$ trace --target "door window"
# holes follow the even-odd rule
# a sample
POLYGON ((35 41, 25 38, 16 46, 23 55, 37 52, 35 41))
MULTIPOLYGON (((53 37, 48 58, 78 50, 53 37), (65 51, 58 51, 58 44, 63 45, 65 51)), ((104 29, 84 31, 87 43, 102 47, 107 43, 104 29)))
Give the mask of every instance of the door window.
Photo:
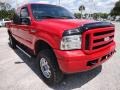
POLYGON ((21 9, 20 16, 21 20, 21 24, 23 24, 27 25, 29 22, 29 17, 28 19, 29 15, 27 7, 25 7, 21 9))
POLYGON ((28 11, 28 9, 26 7, 21 9, 21 13, 20 14, 21 18, 27 18, 29 16, 28 11))

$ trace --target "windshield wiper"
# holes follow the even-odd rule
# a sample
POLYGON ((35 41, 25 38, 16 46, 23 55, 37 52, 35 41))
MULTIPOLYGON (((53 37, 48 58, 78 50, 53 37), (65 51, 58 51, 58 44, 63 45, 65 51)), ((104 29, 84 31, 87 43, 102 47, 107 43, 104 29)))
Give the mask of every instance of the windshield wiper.
POLYGON ((46 19, 51 18, 58 18, 58 17, 46 15, 42 16, 39 17, 43 18, 48 18, 46 19))
POLYGON ((64 19, 73 19, 73 17, 67 16, 57 16, 59 17, 55 16, 46 15, 42 16, 38 16, 40 17, 36 19, 49 19, 53 18, 64 19))
POLYGON ((73 19, 73 17, 67 16, 60 16, 60 18, 67 19, 65 18, 69 19, 73 19))

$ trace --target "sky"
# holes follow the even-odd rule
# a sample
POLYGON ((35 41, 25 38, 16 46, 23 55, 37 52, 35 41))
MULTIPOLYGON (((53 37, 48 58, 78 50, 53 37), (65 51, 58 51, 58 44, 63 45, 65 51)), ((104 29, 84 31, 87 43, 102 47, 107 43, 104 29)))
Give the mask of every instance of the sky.
MULTIPOLYGON (((100 12, 109 13, 112 8, 113 8, 115 4, 118 0, 60 0, 60 5, 66 8, 72 12, 78 12, 78 8, 80 5, 84 5, 86 10, 85 9, 85 13, 89 13, 100 12)), ((32 2, 45 3, 59 5, 59 0, 17 0, 18 4, 19 4, 19 6, 23 4, 23 3, 27 3, 27 2, 31 3, 32 2)), ((10 0, 9 0, 12 4, 12 6, 16 7, 16 3, 15 2, 16 0, 13 0, 13 2, 10 0)))

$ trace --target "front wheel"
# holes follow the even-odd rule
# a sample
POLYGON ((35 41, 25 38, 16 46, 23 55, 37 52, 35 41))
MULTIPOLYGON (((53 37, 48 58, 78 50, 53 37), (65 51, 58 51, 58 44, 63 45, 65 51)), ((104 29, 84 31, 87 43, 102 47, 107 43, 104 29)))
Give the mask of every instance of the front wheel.
POLYGON ((62 80, 63 76, 63 74, 60 70, 57 63, 56 59, 54 55, 51 51, 52 50, 47 50, 49 49, 41 51, 40 51, 37 58, 37 65, 40 71, 40 73, 45 83, 46 83, 50 86, 54 85, 58 83, 62 80))

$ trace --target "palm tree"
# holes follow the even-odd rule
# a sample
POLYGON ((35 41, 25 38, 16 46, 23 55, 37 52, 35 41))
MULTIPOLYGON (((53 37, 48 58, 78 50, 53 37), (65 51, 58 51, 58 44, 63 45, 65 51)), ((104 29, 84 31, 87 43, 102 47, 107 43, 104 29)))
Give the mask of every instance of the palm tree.
POLYGON ((83 15, 82 14, 84 10, 85 12, 85 7, 86 6, 82 5, 79 7, 79 11, 81 11, 81 19, 83 15))
POLYGON ((7 10, 11 9, 11 5, 9 3, 3 2, 0 1, 0 10, 7 10))

